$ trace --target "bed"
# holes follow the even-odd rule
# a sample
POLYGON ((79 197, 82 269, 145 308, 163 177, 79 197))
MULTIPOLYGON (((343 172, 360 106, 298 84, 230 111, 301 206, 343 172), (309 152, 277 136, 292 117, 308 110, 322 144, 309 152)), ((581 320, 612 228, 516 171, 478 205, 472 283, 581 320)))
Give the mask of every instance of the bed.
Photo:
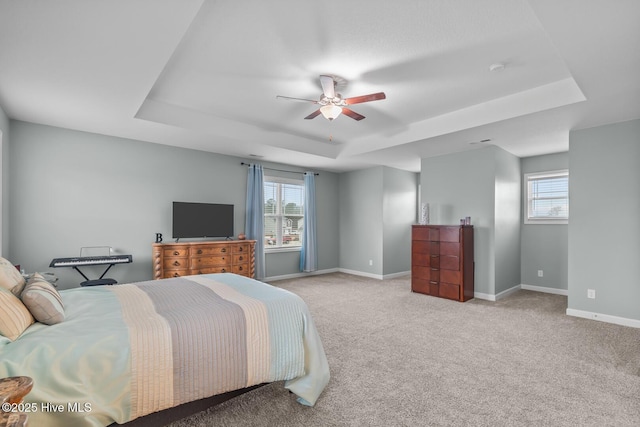
POLYGON ((31 425, 64 426, 107 426, 113 423, 121 424, 186 403, 265 383, 284 381, 284 387, 294 393, 301 404, 313 407, 329 380, 329 370, 322 344, 306 304, 295 294, 243 276, 224 273, 157 280, 120 285, 77 288, 59 291, 64 307, 64 321, 51 325, 35 322, 14 340, 0 335, 0 377, 29 376, 34 380, 34 387, 25 399, 31 425))

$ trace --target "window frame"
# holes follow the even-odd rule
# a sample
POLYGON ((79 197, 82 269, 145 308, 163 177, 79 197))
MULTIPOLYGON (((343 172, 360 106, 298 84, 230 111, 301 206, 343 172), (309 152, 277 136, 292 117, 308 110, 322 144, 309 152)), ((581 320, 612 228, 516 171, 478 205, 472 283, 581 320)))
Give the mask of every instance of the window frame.
MULTIPOLYGON (((303 204, 302 206, 304 206, 304 179, 296 179, 265 175, 264 178, 264 184, 269 183, 296 185, 300 186, 302 190, 303 204)), ((302 246, 294 245, 295 246, 283 244, 279 245, 267 245, 265 241, 264 247, 266 252, 293 252, 302 250, 302 246)), ((274 217, 279 217, 283 220, 286 215, 284 213, 280 214, 267 214, 265 209, 263 220, 267 218, 267 216, 274 217)), ((280 234, 282 234, 282 220, 279 224, 280 230, 280 234)), ((302 217, 304 221, 304 207, 303 208, 302 217)), ((264 202, 266 205, 266 194, 264 202)), ((266 233, 266 226, 265 228, 265 235, 266 233)), ((278 239, 276 235, 276 242, 278 239)))
POLYGON ((558 170, 528 173, 524 174, 524 198, 523 196, 524 208, 523 214, 524 220, 524 224, 555 224, 557 225, 569 223, 570 214, 569 204, 570 206, 569 187, 569 169, 561 169, 563 170, 558 170), (551 217, 530 217, 530 201, 534 199, 530 197, 530 182, 538 179, 551 178, 555 177, 567 177, 567 216, 555 218, 551 217))

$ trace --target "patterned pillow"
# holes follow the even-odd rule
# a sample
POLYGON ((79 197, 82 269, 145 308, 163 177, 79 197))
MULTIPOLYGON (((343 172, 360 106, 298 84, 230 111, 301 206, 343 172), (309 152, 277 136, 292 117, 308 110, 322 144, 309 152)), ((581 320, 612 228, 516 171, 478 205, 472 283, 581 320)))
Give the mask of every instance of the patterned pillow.
POLYGON ((34 318, 22 302, 7 289, 0 287, 0 334, 8 338, 13 341, 21 335, 30 325, 34 323, 34 318))
POLYGON ((38 273, 35 273, 29 280, 22 293, 22 301, 36 320, 47 325, 52 325, 62 322, 65 318, 64 306, 60 295, 55 288, 38 273))
POLYGON ((25 280, 21 273, 17 270, 13 264, 4 258, 0 257, 0 287, 10 290, 15 296, 19 297, 25 285, 25 280))

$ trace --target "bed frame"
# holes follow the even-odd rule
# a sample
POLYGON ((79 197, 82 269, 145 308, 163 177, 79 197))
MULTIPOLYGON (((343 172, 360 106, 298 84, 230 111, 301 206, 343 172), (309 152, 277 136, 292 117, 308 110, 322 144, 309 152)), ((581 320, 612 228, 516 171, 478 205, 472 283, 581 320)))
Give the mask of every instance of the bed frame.
POLYGON ((107 427, 117 427, 121 426, 132 427, 156 427, 162 425, 166 425, 170 423, 187 417, 222 403, 240 395, 266 385, 266 383, 249 387, 202 399, 195 401, 185 403, 175 407, 170 408, 143 416, 135 419, 124 424, 113 423, 107 427))

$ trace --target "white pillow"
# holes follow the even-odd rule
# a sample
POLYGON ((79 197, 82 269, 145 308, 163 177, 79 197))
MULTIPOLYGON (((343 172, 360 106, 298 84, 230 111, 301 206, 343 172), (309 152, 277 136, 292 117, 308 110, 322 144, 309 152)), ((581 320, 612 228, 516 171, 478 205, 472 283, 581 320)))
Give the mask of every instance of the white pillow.
POLYGON ((4 258, 0 257, 0 287, 7 289, 13 293, 17 297, 19 297, 25 285, 25 280, 21 273, 19 272, 13 264, 4 258))
POLYGON ((30 325, 34 323, 34 318, 24 304, 14 295, 7 289, 0 287, 0 334, 8 338, 13 341, 21 335, 30 325))
POLYGON ((64 306, 60 295, 55 288, 38 273, 35 273, 29 280, 22 293, 22 301, 37 321, 48 325, 52 325, 62 322, 65 318, 64 306))

